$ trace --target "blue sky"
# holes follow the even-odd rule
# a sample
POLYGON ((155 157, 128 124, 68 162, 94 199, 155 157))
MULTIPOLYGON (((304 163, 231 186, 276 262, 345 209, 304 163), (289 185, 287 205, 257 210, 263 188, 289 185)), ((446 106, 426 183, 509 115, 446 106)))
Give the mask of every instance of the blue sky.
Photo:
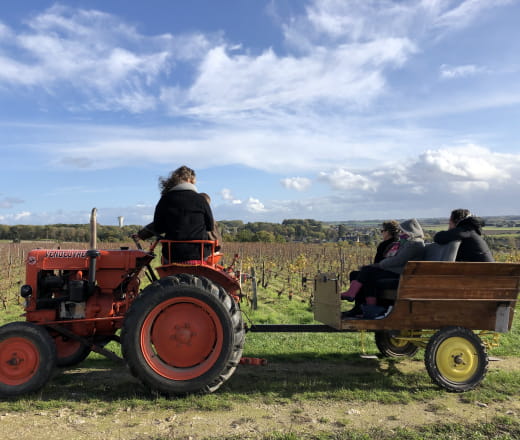
POLYGON ((216 219, 279 222, 287 218, 335 220, 444 217, 454 208, 466 207, 481 215, 519 214, 520 131, 520 3, 512 0, 213 0, 131 2, 119 0, 19 1, 3 0, 0 10, 0 224, 86 223, 92 207, 97 207, 100 224, 117 224, 117 216, 124 216, 126 224, 147 224, 159 197, 158 179, 184 163, 197 171, 199 190, 210 194, 216 219))

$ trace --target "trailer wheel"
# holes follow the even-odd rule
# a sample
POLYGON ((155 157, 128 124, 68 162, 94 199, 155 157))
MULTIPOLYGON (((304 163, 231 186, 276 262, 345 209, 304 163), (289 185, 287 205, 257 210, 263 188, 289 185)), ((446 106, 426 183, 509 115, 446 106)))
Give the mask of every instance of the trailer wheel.
POLYGON ((44 328, 29 322, 13 322, 0 327, 0 396, 11 397, 33 392, 42 388, 49 379, 53 371, 56 361, 55 347, 51 337, 44 328))
POLYGON ((53 338, 56 348, 56 365, 59 367, 70 367, 78 364, 87 358, 91 351, 89 347, 79 341, 68 338, 62 335, 58 335, 53 338))
POLYGON ((238 306, 222 287, 218 286, 206 278, 182 274, 162 279, 148 286, 133 303, 124 321, 121 336, 122 351, 133 375, 140 379, 144 384, 153 390, 166 395, 179 395, 198 392, 212 392, 219 388, 234 372, 240 360, 244 342, 244 329, 241 313, 238 306))
POLYGON ((425 362, 426 368, 433 382, 449 391, 456 392, 463 392, 475 388, 483 379, 487 371, 488 363, 488 356, 481 339, 469 329, 461 327, 447 327, 440 330, 430 339, 425 352, 425 362))
POLYGON ((388 357, 403 357, 407 356, 411 357, 415 355, 419 349, 419 347, 408 341, 402 340, 393 336, 396 333, 388 331, 375 331, 375 342, 377 347, 383 356, 388 357))

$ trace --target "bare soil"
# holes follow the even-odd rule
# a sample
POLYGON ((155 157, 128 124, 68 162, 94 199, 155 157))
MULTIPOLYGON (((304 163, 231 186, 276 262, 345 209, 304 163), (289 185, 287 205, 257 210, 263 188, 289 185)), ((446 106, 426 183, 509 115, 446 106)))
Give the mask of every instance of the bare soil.
MULTIPOLYGON (((520 396, 512 396, 507 402, 493 403, 469 402, 463 404, 459 394, 444 393, 441 397, 423 402, 413 402, 405 405, 358 401, 354 403, 323 399, 310 399, 271 404, 252 402, 235 402, 230 410, 189 410, 178 412, 166 409, 143 409, 121 408, 107 415, 88 405, 88 410, 63 408, 57 410, 5 411, 0 412, 1 437, 6 440, 35 439, 69 440, 74 439, 102 440, 117 439, 214 439, 233 436, 237 438, 261 438, 263 434, 278 432, 299 434, 351 430, 364 430, 375 426, 389 431, 399 427, 414 427, 432 423, 447 422, 466 424, 489 421, 500 414, 520 418, 520 396)), ((508 358, 497 362, 490 362, 490 371, 497 369, 504 371, 520 371, 520 358, 508 358)), ((423 367, 420 363, 406 360, 399 363, 399 370, 403 373, 417 371, 423 367)), ((109 378, 115 381, 124 373, 115 369, 107 372, 109 378)), ((236 374, 248 375, 251 369, 263 367, 241 366, 236 374)), ((287 364, 281 368, 290 368, 287 364)))

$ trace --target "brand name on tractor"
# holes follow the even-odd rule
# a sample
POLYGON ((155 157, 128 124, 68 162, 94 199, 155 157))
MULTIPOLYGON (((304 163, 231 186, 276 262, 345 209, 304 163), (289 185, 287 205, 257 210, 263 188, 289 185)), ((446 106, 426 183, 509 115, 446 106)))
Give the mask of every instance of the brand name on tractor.
POLYGON ((86 251, 74 251, 68 250, 70 251, 64 250, 49 250, 51 251, 47 251, 45 256, 48 258, 85 258, 86 256, 86 251))

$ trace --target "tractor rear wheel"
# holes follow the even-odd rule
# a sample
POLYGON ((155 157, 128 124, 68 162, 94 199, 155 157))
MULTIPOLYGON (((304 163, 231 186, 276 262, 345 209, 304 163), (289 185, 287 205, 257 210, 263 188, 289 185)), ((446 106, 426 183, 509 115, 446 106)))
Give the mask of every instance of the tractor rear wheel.
POLYGON ((440 330, 430 339, 425 352, 425 362, 426 368, 433 382, 449 391, 456 392, 463 392, 475 388, 482 380, 487 372, 488 362, 488 356, 485 348, 480 338, 469 329, 461 327, 447 327, 440 330))
POLYGON ((55 347, 51 337, 44 328, 29 322, 13 322, 0 327, 0 396, 11 397, 33 392, 42 388, 49 379, 55 366, 56 360, 55 347))
POLYGON ((121 336, 122 353, 133 375, 140 379, 144 384, 153 390, 166 395, 179 395, 198 392, 212 392, 219 388, 234 372, 240 360, 243 348, 245 334, 241 313, 237 304, 224 289, 205 278, 184 274, 180 274, 159 280, 145 288, 132 305, 124 321, 121 336))
POLYGON ((408 341, 400 339, 393 334, 396 332, 384 331, 375 331, 375 342, 377 347, 383 356, 388 357, 411 357, 415 355, 419 349, 419 347, 408 341))

